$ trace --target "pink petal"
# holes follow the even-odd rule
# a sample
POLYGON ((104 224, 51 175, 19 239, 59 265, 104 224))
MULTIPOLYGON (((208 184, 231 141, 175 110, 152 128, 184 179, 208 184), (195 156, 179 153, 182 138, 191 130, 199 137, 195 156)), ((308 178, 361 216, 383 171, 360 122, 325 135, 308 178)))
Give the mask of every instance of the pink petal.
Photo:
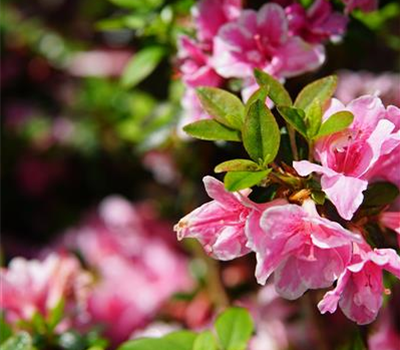
POLYGON ((348 104, 346 109, 354 114, 354 120, 351 128, 358 130, 362 130, 365 132, 368 130, 372 131, 377 125, 380 120, 384 118, 386 113, 385 108, 381 100, 375 96, 367 95, 358 98, 352 101, 348 104))
POLYGON ((395 250, 391 249, 375 249, 371 254, 370 252, 370 257, 371 261, 377 265, 382 267, 400 279, 400 257, 395 250))
POLYGON ((380 222, 385 226, 395 231, 396 232, 400 235, 400 212, 385 212, 380 215, 380 222))
POLYGON ((281 6, 273 3, 269 3, 262 6, 258 13, 257 18, 257 24, 259 29, 259 33, 263 38, 268 40, 268 44, 277 45, 283 44, 287 40, 287 36, 288 26, 286 17, 284 11, 281 6))
POLYGON ((275 288, 278 294, 283 297, 289 300, 294 300, 298 298, 304 294, 308 287, 303 283, 298 271, 297 264, 297 259, 294 257, 289 257, 286 261, 281 264, 276 270, 274 274, 274 280, 275 288))
POLYGON ((323 175, 321 179, 321 185, 322 189, 335 206, 341 217, 347 220, 351 220, 355 212, 361 204, 364 198, 363 193, 367 188, 369 182, 357 178, 340 175, 338 175, 331 177, 323 175))
POLYGON ((348 281, 352 273, 346 270, 339 278, 335 289, 326 293, 323 298, 318 304, 318 308, 322 314, 325 314, 326 312, 333 313, 336 311, 341 295, 346 287, 348 281))
POLYGON ((286 43, 279 48, 276 54, 273 58, 271 64, 274 67, 273 71, 279 76, 286 77, 292 77, 307 72, 313 71, 323 64, 325 60, 325 51, 323 45, 310 45, 298 37, 292 37, 288 39, 286 43))
POLYGON ((332 284, 344 271, 350 260, 351 254, 351 246, 347 245, 336 249, 320 249, 315 247, 313 250, 313 259, 308 260, 302 259, 297 260, 298 271, 303 283, 310 289, 326 288, 332 285, 332 284))
POLYGON ((222 230, 214 244, 211 248, 210 254, 216 259, 224 261, 231 260, 244 255, 250 252, 250 249, 246 247, 247 240, 243 233, 243 227, 233 226, 228 226, 222 230))
POLYGON ((242 205, 241 203, 234 194, 226 190, 224 184, 220 181, 210 176, 204 176, 203 181, 207 194, 213 199, 219 202, 221 206, 228 209, 232 208, 236 209, 242 205))

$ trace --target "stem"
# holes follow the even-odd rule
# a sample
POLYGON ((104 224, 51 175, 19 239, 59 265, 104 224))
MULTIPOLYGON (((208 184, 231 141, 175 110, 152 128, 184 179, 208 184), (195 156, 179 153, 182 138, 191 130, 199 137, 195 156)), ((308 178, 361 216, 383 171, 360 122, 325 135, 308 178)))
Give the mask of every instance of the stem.
POLYGON ((291 149, 293 156, 293 157, 295 161, 299 160, 298 150, 297 148, 295 130, 288 124, 287 123, 287 128, 289 136, 291 149))
POLYGON ((314 147, 314 143, 313 141, 309 141, 308 146, 309 144, 309 148, 308 159, 311 163, 312 162, 314 158, 313 159, 314 147))

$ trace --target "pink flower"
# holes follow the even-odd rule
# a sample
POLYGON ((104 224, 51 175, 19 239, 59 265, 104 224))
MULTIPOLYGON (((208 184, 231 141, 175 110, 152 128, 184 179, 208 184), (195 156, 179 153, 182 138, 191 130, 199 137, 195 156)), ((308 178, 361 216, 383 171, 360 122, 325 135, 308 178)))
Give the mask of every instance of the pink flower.
POLYGON ((400 247, 400 212, 383 212, 379 217, 379 221, 386 227, 390 229, 391 229, 397 233, 398 243, 400 247))
POLYGON ((235 19, 240 15, 242 8, 242 0, 201 0, 193 10, 193 15, 195 20, 198 38, 201 42, 211 44, 219 29, 222 25, 235 19))
POLYGON ((85 298, 85 286, 89 281, 88 275, 82 271, 78 262, 74 257, 52 254, 42 261, 36 260, 28 260, 18 257, 11 260, 8 268, 2 268, 0 272, 1 291, 0 298, 0 308, 5 310, 8 321, 14 324, 20 320, 30 321, 34 314, 37 312, 46 317, 53 308, 55 308, 63 298, 66 304, 64 319, 65 322, 76 313, 77 309, 82 306, 85 298))
POLYGON ((378 8, 378 0, 342 0, 346 7, 345 8, 345 13, 348 14, 357 8, 365 12, 369 12, 374 11, 378 8))
POLYGON ((178 43, 178 58, 180 62, 180 69, 183 81, 190 87, 209 86, 218 87, 224 79, 218 75, 212 67, 210 63, 210 56, 203 50, 201 43, 197 43, 186 36, 180 36, 178 43))
POLYGON ((395 317, 390 312, 390 306, 387 306, 383 312, 379 319, 378 329, 370 336, 368 340, 369 350, 383 350, 381 349, 390 350, 398 350, 400 342, 400 334, 396 328, 395 317))
POLYGON ((361 239, 357 236, 336 223, 321 217, 317 212, 313 201, 309 200, 304 202, 303 207, 291 204, 287 204, 268 208, 262 213, 253 212, 247 221, 246 231, 249 241, 249 245, 256 253, 257 258, 256 277, 259 283, 264 284, 274 271, 275 288, 280 295, 291 300, 298 298, 308 289, 324 288, 330 286, 345 269, 351 258, 351 241, 361 239))
POLYGON ((400 105, 400 73, 384 72, 385 73, 376 74, 366 71, 356 71, 340 70, 338 73, 338 86, 335 95, 344 104, 350 103, 354 99, 363 95, 375 95, 379 96, 385 105, 400 105))
POLYGON ((387 111, 379 98, 372 96, 363 96, 344 106, 340 101, 333 99, 329 107, 324 114, 323 119, 327 119, 336 112, 346 110, 354 113, 354 120, 351 126, 346 130, 323 138, 317 142, 315 155, 322 165, 318 165, 307 161, 294 162, 293 166, 301 176, 306 176, 313 172, 322 174, 321 181, 322 189, 335 206, 342 217, 347 220, 351 219, 363 200, 363 191, 368 187, 368 181, 372 176, 371 171, 377 172, 380 168, 375 168, 382 160, 385 155, 389 155, 400 143, 400 132, 394 133, 395 125, 387 119, 389 107, 387 111))
POLYGON ((289 27, 289 33, 292 35, 297 35, 301 37, 306 41, 312 43, 318 43, 329 39, 333 41, 337 41, 344 34, 348 20, 345 16, 337 12, 333 12, 331 4, 326 0, 316 0, 308 10, 306 11, 300 4, 296 3, 285 8, 285 12, 287 16, 289 27))
POLYGON ((258 12, 251 10, 245 10, 237 20, 226 24, 221 27, 214 41, 213 63, 217 73, 226 78, 241 78, 252 77, 254 68, 259 68, 276 77, 291 77, 317 68, 324 62, 324 46, 307 44, 299 37, 290 36, 288 32, 288 23, 284 10, 279 5, 271 3, 263 6, 258 12))
POLYGON ((110 196, 101 202, 97 212, 89 216, 79 227, 70 230, 64 238, 63 245, 70 249, 78 250, 87 264, 95 271, 97 278, 88 299, 88 311, 91 324, 103 324, 105 328, 105 333, 116 344, 128 338, 133 331, 146 325, 162 306, 174 293, 189 289, 192 284, 187 268, 187 259, 174 248, 175 240, 169 223, 161 222, 156 216, 152 207, 146 204, 134 205, 120 196, 110 196))
POLYGON ((247 240, 244 231, 246 220, 252 210, 262 208, 262 206, 250 201, 246 196, 249 192, 242 191, 242 193, 231 193, 225 190, 223 183, 210 176, 205 176, 203 180, 208 195, 214 200, 204 204, 181 219, 174 229, 177 233, 179 240, 190 237, 198 239, 204 247, 208 254, 219 260, 230 260, 249 253, 250 249, 246 246, 247 240))
POLYGON ((382 304, 384 288, 382 278, 382 270, 385 269, 400 279, 400 258, 393 249, 377 249, 371 250, 367 244, 358 245, 354 243, 352 261, 343 273, 338 280, 336 288, 326 294, 318 306, 322 314, 328 312, 332 313, 336 311, 338 303, 345 316, 361 325, 371 323, 377 316, 382 304))

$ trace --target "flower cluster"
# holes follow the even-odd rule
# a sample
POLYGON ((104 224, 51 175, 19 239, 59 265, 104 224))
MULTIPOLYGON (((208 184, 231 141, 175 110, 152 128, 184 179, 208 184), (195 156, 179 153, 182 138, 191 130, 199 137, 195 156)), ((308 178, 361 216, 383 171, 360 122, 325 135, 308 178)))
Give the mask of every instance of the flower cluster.
POLYGON ((64 304, 62 320, 55 331, 64 331, 76 326, 80 329, 86 329, 99 324, 104 328, 104 334, 116 345, 130 337, 132 332, 146 325, 160 308, 174 293, 187 290, 192 284, 188 271, 185 257, 176 250, 174 238, 171 234, 170 224, 158 220, 151 205, 144 203, 135 206, 120 196, 109 196, 101 202, 97 212, 91 214, 78 227, 69 229, 53 247, 43 252, 44 260, 26 260, 22 258, 13 259, 8 268, 1 269, 0 276, 2 291, 0 302, 0 308, 5 311, 7 321, 17 326, 22 319, 30 323, 37 313, 46 319, 60 303, 64 304), (69 251, 79 252, 88 270, 84 270, 79 262, 69 251))
POLYGON ((312 71, 321 66, 325 59, 324 43, 329 40, 336 41, 344 34, 348 17, 333 10, 331 4, 326 0, 316 0, 307 11, 297 2, 284 7, 276 3, 269 3, 262 6, 258 11, 242 8, 241 0, 202 0, 193 10, 195 26, 195 38, 181 36, 178 43, 178 60, 182 79, 187 88, 182 103, 184 110, 183 124, 210 117, 201 110, 194 88, 201 86, 220 87, 226 85, 228 79, 242 79, 241 89, 243 97, 246 101, 257 86, 253 77, 253 68, 259 68, 281 80, 312 71))
MULTIPOLYGON (((344 105, 332 96, 336 80, 328 77, 308 86, 300 93, 292 108, 290 98, 283 99, 286 90, 270 76, 256 71, 256 78, 261 86, 247 104, 241 134, 236 141, 241 141, 253 161, 239 159, 223 163, 216 167, 216 172, 226 171, 225 184, 210 176, 204 178, 205 189, 213 201, 203 205, 186 216, 175 226, 179 238, 196 237, 212 257, 221 260, 231 260, 253 251, 257 258, 255 275, 259 284, 264 284, 273 273, 276 292, 283 297, 292 300, 300 298, 307 290, 336 287, 327 293, 318 305, 321 313, 332 312, 339 306, 348 318, 360 324, 370 323, 376 318, 383 301, 384 288, 382 271, 386 270, 400 279, 400 258, 395 249, 374 243, 369 234, 370 225, 377 225, 383 233, 387 228, 399 232, 400 218, 395 198, 398 193, 400 168, 400 109, 394 106, 385 107, 378 97, 365 95, 344 105), (272 114, 258 99, 267 97, 262 92, 263 87, 267 90, 285 121, 308 141, 309 160, 294 160, 291 167, 277 159, 267 168, 277 155, 276 142, 279 146, 279 133, 272 114), (274 183, 277 187, 269 201, 257 200, 246 187, 256 185, 265 188, 274 183), (382 193, 377 192, 380 188, 389 193, 382 193)), ((294 141, 292 149, 300 145, 294 141)), ((205 101, 203 106, 211 110, 205 101)), ((221 120, 232 127, 227 120, 221 120)))

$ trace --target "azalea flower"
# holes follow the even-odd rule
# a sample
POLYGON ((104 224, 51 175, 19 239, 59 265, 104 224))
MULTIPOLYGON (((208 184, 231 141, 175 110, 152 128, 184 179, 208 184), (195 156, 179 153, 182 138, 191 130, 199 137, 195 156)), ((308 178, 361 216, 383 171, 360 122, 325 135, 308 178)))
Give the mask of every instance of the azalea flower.
POLYGON ((235 19, 240 15, 242 8, 242 0, 201 0, 193 9, 193 18, 194 16, 197 31, 197 35, 200 41, 201 42, 209 45, 210 47, 215 36, 222 25, 235 19))
POLYGON ((111 196, 104 199, 100 204, 97 211, 88 216, 78 227, 68 230, 61 245, 73 250, 78 250, 89 267, 96 272, 96 281, 88 297, 88 311, 90 324, 102 324, 104 328, 104 333, 116 344, 127 339, 131 333, 141 327, 145 327, 151 318, 174 293, 188 290, 192 285, 192 281, 189 276, 186 258, 174 248, 175 240, 169 223, 161 222, 155 214, 153 208, 145 203, 136 205, 119 196, 111 196))
POLYGON ((203 180, 207 193, 213 200, 196 209, 181 219, 174 229, 177 233, 179 240, 190 237, 198 239, 208 254, 219 260, 230 260, 244 255, 250 252, 244 230, 247 218, 252 211, 262 210, 265 206, 273 205, 271 203, 264 205, 254 203, 247 198, 249 191, 243 191, 239 193, 232 193, 225 190, 223 183, 212 177, 206 175, 203 180))
POLYGON ((359 241, 361 237, 345 229, 337 223, 319 216, 313 201, 307 199, 302 206, 291 204, 280 205, 266 209, 262 214, 254 213, 249 217, 246 228, 246 233, 249 240, 249 245, 257 254, 256 278, 260 284, 264 284, 274 271, 275 288, 280 295, 291 300, 297 299, 308 289, 326 288, 331 285, 345 269, 351 258, 351 240, 359 241))
MULTIPOLYGON (((392 153, 400 143, 400 132, 394 132, 396 126, 386 117, 393 112, 391 108, 385 109, 380 99, 374 96, 363 96, 353 101, 346 106, 336 99, 332 100, 329 107, 324 113, 323 120, 327 119, 333 114, 339 111, 351 111, 354 115, 354 120, 351 126, 344 131, 323 138, 317 142, 315 150, 315 158, 321 162, 321 166, 305 160, 293 163, 293 166, 301 176, 306 176, 313 172, 321 174, 321 183, 322 189, 335 206, 341 216, 347 220, 351 219, 363 200, 363 193, 367 188, 369 179, 376 175, 383 166, 383 157, 388 156, 392 157, 392 153)), ((391 161, 390 166, 394 166, 391 161)))
POLYGON ((217 73, 226 78, 245 78, 252 77, 254 68, 259 68, 278 78, 295 76, 315 69, 321 65, 325 58, 323 46, 308 44, 299 37, 290 35, 288 31, 288 22, 283 8, 276 4, 271 3, 263 6, 258 12, 251 10, 244 10, 238 19, 221 27, 214 41, 213 63, 217 73))
POLYGON ((304 7, 297 3, 295 3, 285 8, 285 12, 287 16, 289 27, 289 33, 292 35, 297 35, 301 37, 306 41, 312 43, 319 43, 326 40, 338 41, 345 32, 348 20, 347 17, 337 12, 332 12, 332 5, 326 0, 316 0, 307 11, 304 7))
POLYGON ((338 280, 337 284, 335 289, 327 293, 318 305, 322 314, 328 312, 332 313, 336 311, 338 304, 346 316, 353 321, 361 325, 370 323, 375 320, 382 305, 384 288, 382 278, 382 270, 384 269, 392 273, 398 278, 400 278, 400 258, 393 249, 372 249, 366 244, 360 244, 354 243, 352 260, 338 280))
POLYGON ((217 87, 221 85, 224 79, 217 74, 211 65, 209 55, 201 48, 201 43, 197 43, 193 40, 186 36, 180 36, 178 43, 178 59, 180 62, 180 70, 182 74, 182 79, 189 87, 208 86, 217 87))
POLYGON ((0 307, 6 314, 7 321, 14 324, 21 320, 30 321, 36 312, 46 317, 62 300, 65 304, 63 327, 73 321, 77 311, 83 312, 84 305, 87 295, 86 291, 90 281, 89 275, 82 270, 79 263, 74 257, 55 254, 54 253, 46 257, 43 261, 37 260, 29 260, 19 257, 12 259, 8 267, 0 269, 0 282, 1 286, 0 303, 0 307))

